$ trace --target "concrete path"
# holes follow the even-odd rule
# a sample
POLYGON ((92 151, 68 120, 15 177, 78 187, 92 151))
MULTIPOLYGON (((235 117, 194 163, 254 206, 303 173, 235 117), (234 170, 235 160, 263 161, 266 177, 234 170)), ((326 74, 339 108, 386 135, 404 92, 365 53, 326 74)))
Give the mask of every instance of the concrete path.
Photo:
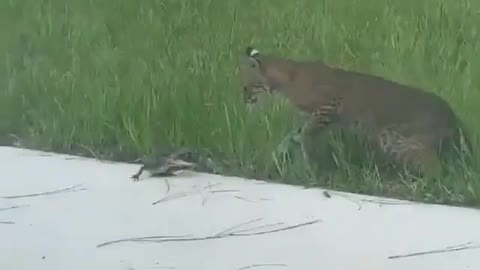
POLYGON ((140 182, 133 182, 128 178, 139 169, 139 165, 101 162, 91 159, 4 147, 0 147, 1 176, 0 181, 0 270, 126 269, 233 270, 280 270, 284 269, 303 270, 383 270, 428 269, 443 270, 480 269, 480 210, 420 204, 401 201, 334 192, 268 183, 260 181, 185 172, 175 177, 155 178, 144 177, 140 182))

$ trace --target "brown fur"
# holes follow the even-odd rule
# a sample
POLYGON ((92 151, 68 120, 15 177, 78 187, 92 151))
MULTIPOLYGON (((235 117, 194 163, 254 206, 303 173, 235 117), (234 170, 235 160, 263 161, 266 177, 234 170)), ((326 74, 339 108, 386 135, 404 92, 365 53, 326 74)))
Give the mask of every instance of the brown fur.
POLYGON ((248 47, 247 56, 241 60, 240 69, 242 78, 245 102, 255 103, 257 94, 264 91, 277 92, 288 98, 291 103, 301 111, 311 116, 304 128, 304 132, 328 127, 347 128, 357 125, 369 137, 375 140, 383 151, 399 162, 410 164, 424 172, 431 169, 437 173, 440 166, 439 149, 445 146, 458 145, 460 138, 461 123, 446 101, 432 93, 374 76, 330 67, 318 61, 307 62, 297 61, 259 53, 251 55, 252 48, 248 47))

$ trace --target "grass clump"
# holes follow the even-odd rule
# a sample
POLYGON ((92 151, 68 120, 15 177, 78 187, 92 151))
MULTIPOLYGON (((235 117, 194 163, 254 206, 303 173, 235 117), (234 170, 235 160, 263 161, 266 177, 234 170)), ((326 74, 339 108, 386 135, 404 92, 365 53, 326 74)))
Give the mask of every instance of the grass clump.
POLYGON ((295 184, 324 186, 348 191, 391 196, 431 202, 479 206, 480 202, 479 165, 465 169, 459 164, 453 168, 450 176, 440 181, 397 179, 384 179, 373 169, 358 168, 340 160, 343 167, 330 177, 317 177, 309 172, 301 162, 282 164, 272 162, 272 152, 285 135, 300 124, 301 119, 284 100, 274 99, 252 113, 243 104, 237 73, 237 59, 247 45, 254 45, 263 51, 299 59, 322 59, 329 64, 378 75, 394 80, 434 91, 446 99, 470 129, 475 150, 480 153, 478 141, 480 132, 476 119, 480 112, 480 77, 476 76, 480 68, 479 35, 479 5, 470 0, 459 1, 311 0, 287 1, 195 0, 137 1, 117 0, 113 1, 5 0, 0 3, 2 33, 0 75, 0 139, 5 141, 9 134, 14 134, 33 147, 56 151, 78 153, 94 151, 96 155, 117 160, 128 160, 152 151, 157 147, 189 147, 206 150, 219 160, 229 162, 235 174, 248 177, 265 178, 295 184))

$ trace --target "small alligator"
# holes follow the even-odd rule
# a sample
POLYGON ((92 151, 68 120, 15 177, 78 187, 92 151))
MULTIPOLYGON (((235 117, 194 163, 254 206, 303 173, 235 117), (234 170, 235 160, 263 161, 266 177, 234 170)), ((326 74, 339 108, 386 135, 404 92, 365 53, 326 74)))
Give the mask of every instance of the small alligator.
POLYGON ((132 181, 138 181, 143 171, 148 171, 153 176, 158 176, 162 177, 175 175, 176 172, 183 170, 189 170, 214 174, 218 174, 222 171, 218 165, 209 157, 204 153, 185 148, 180 149, 166 154, 156 154, 151 157, 143 157, 141 161, 143 165, 138 172, 131 176, 132 181))

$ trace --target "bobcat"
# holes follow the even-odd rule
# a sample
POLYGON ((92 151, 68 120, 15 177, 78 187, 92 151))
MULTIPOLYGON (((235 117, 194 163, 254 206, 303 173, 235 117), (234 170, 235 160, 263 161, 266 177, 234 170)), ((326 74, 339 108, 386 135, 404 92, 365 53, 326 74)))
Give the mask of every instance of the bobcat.
POLYGON ((419 173, 438 176, 442 171, 441 155, 448 149, 459 148, 464 137, 468 148, 472 147, 463 135, 463 125, 447 103, 435 94, 370 75, 331 67, 319 61, 297 61, 276 56, 263 54, 251 47, 247 47, 245 56, 240 59, 240 74, 243 87, 243 95, 245 103, 256 103, 258 93, 265 92, 273 93, 277 92, 284 96, 299 110, 310 116, 299 132, 304 135, 314 131, 322 133, 327 129, 346 129, 359 126, 362 134, 377 145, 383 153, 392 158, 395 162, 412 167, 419 173))

